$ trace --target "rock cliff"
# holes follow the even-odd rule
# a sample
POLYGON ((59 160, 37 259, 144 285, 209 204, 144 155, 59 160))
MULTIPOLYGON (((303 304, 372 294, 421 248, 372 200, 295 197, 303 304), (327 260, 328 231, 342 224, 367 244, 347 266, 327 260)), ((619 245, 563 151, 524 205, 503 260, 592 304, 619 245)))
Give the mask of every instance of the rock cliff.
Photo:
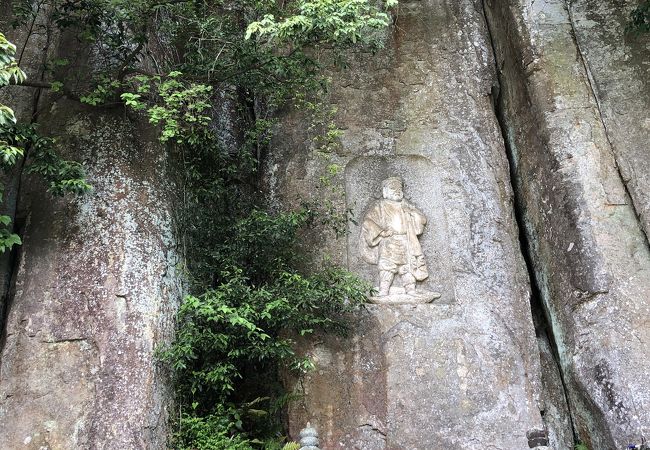
MULTIPOLYGON (((611 450, 650 439, 650 379, 645 373, 650 354, 650 158, 646 144, 650 126, 650 37, 625 32, 633 0, 403 0, 393 13, 393 23, 378 54, 354 53, 346 69, 331 69, 329 101, 337 107, 334 121, 343 131, 338 149, 323 155, 312 140, 309 117, 296 110, 283 111, 264 167, 263 186, 275 208, 290 208, 308 199, 354 215, 343 238, 316 226, 304 235, 304 246, 316 265, 324 256, 377 284, 380 268, 363 256, 363 220, 382 197, 382 182, 389 177, 401 177, 405 197, 428 221, 417 238, 429 275, 416 283, 418 290, 441 293, 431 304, 370 304, 356 315, 352 334, 343 340, 325 334, 297 340, 299 352, 312 358, 317 368, 299 380, 286 373, 286 385, 300 397, 289 406, 288 423, 293 438, 309 422, 317 428, 322 449, 386 450, 455 448, 568 449, 579 441, 593 450, 611 450), (322 185, 322 173, 331 173, 330 187, 322 185)), ((149 126, 120 109, 87 107, 63 95, 27 86, 2 90, 23 121, 38 121, 44 134, 56 134, 64 154, 87 163, 93 192, 74 201, 51 198, 37 180, 18 171, 10 179, 3 213, 12 216, 25 245, 0 259, 0 283, 2 335, 0 361, 0 440, 2 449, 166 448, 171 395, 166 377, 154 361, 155 347, 170 337, 181 284, 173 216, 175 203, 174 162, 149 126)), ((81 84, 93 58, 78 40, 57 34, 42 15, 33 28, 20 63, 33 81, 42 78, 44 54, 69 58, 81 84)), ((236 140, 241 133, 229 118, 219 117, 222 131, 236 140)), ((17 30, 10 38, 22 47, 28 30, 17 30)), ((395 288, 400 285, 400 264, 395 265, 395 288)), ((3 19, 10 16, 9 4, 0 5, 3 19)))
POLYGON ((624 34, 631 7, 621 8, 619 2, 528 2, 489 2, 487 9, 500 70, 501 92, 498 108, 511 158, 513 177, 535 283, 552 328, 576 432, 581 441, 595 449, 623 448, 630 443, 639 443, 650 431, 650 417, 646 412, 650 391, 649 379, 627 369, 648 358, 650 335, 647 312, 650 307, 650 255, 646 233, 647 171, 649 156, 639 148, 647 117, 647 68, 641 68, 650 55, 641 38, 624 34))
MULTIPOLYGON (((289 412, 294 434, 309 420, 318 428, 323 448, 395 449, 466 448, 470 446, 496 448, 528 448, 529 435, 544 429, 540 359, 531 313, 529 279, 520 249, 506 152, 493 104, 498 85, 490 39, 480 1, 403 1, 384 51, 376 56, 358 55, 347 71, 335 74, 331 97, 338 110, 336 121, 343 129, 341 149, 327 160, 311 149, 307 137, 292 115, 280 130, 269 168, 273 171, 272 191, 286 202, 294 195, 309 197, 324 164, 334 163, 344 168, 338 181, 345 186, 345 201, 359 223, 372 200, 381 195, 381 180, 392 175, 403 178, 405 196, 427 215, 429 222, 421 239, 431 276, 422 285, 442 294, 440 299, 425 305, 372 305, 361 315, 353 336, 347 341, 317 340, 304 343, 303 351, 314 358, 318 368, 297 386, 304 399, 289 412)), ((347 239, 331 240, 324 251, 372 281, 371 268, 358 256, 359 226, 351 223, 347 239)))
MULTIPOLYGON (((476 445, 507 449, 546 444, 553 448, 571 448, 575 438, 594 449, 622 448, 648 435, 648 379, 631 368, 648 359, 649 257, 647 236, 647 183, 648 39, 624 32, 634 1, 621 8, 620 2, 441 2, 402 2, 385 52, 374 60, 360 54, 349 74, 336 74, 332 97, 339 109, 337 121, 344 129, 341 151, 331 159, 346 169, 339 182, 346 186, 346 205, 360 219, 381 178, 396 173, 411 185, 411 199, 429 211, 428 233, 421 238, 433 271, 428 283, 443 295, 431 305, 369 307, 350 342, 304 342, 304 351, 319 362, 318 370, 296 385, 305 398, 290 414, 294 432, 308 419, 319 425, 327 448, 427 448, 476 445), (532 314, 538 316, 536 335, 530 319, 529 288, 532 293, 532 314), (522 247, 518 243, 513 214, 517 216, 522 247), (426 159, 431 166, 424 169, 415 156, 426 159), (510 182, 517 200, 511 204, 510 182), (541 440, 535 428, 546 429, 541 440), (498 393, 508 393, 505 405, 498 393), (522 266, 525 258, 531 277, 522 266), (498 369, 506 361, 507 372, 498 369)), ((320 161, 290 116, 276 144, 280 152, 271 162, 271 191, 287 199, 296 192, 308 196, 320 161)), ((355 252, 360 230, 352 224, 347 242, 324 245, 323 250, 371 280, 372 271, 355 252)))
MULTIPOLYGON (((125 117, 123 109, 97 109, 33 87, 9 87, 10 102, 23 122, 38 121, 42 135, 57 135, 57 145, 64 156, 85 162, 93 192, 78 198, 54 199, 39 181, 25 173, 15 181, 21 189, 14 216, 24 243, 18 250, 14 263, 5 274, 12 279, 3 331, 0 370, 0 440, 2 449, 158 449, 166 447, 170 388, 154 357, 155 347, 171 337, 175 311, 180 295, 179 278, 175 272, 178 263, 172 219, 174 192, 167 149, 157 142, 156 133, 147 124, 125 117)), ((38 17, 32 34, 20 29, 11 37, 24 51, 21 65, 32 81, 41 79, 44 54, 72 60, 69 70, 87 74, 89 52, 76 38, 55 33, 45 14, 38 17)))

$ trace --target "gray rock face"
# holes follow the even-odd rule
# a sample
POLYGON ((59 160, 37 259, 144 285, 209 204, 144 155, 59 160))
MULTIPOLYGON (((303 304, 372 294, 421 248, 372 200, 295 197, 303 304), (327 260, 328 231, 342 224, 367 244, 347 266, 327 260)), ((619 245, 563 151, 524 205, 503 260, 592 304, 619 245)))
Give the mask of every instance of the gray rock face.
POLYGON ((123 118, 77 110, 74 105, 61 100, 54 107, 66 108, 69 113, 48 116, 48 126, 66 130, 65 145, 75 149, 88 161, 93 192, 75 201, 68 199, 54 200, 39 189, 31 189, 26 200, 29 210, 13 300, 10 305, 6 326, 6 340, 2 353, 0 393, 0 434, 4 448, 165 448, 168 395, 164 378, 157 367, 153 353, 157 345, 170 336, 179 293, 175 285, 174 268, 176 261, 171 224, 169 186, 166 180, 166 162, 159 146, 132 137, 142 132, 124 122, 123 118))
POLYGON ((638 5, 639 1, 603 1, 581 0, 569 2, 569 11, 579 53, 588 75, 591 88, 595 96, 602 121, 622 178, 628 189, 634 206, 646 235, 650 234, 650 153, 648 149, 648 137, 650 133, 650 89, 648 85, 650 78, 650 34, 637 35, 625 32, 632 9, 638 5))
MULTIPOLYGON (((41 134, 57 136, 62 156, 85 162, 93 192, 79 198, 53 199, 35 178, 23 176, 18 216, 24 223, 24 232, 3 334, 0 368, 0 447, 7 449, 165 449, 170 394, 166 378, 155 362, 154 347, 170 338, 180 293, 175 272, 177 262, 171 212, 174 199, 167 152, 148 125, 142 127, 126 118, 123 110, 115 111, 85 107, 79 103, 43 94, 38 96, 33 88, 13 87, 11 102, 23 120, 29 121, 33 113, 38 111, 41 134)), ((37 26, 21 66, 36 81, 43 53, 57 52, 76 64, 83 60, 78 41, 62 42, 59 36, 40 34, 49 28, 37 26)))
POLYGON ((515 351, 509 354, 501 336, 504 326, 488 309, 475 311, 485 319, 470 319, 467 311, 456 305, 406 305, 400 306, 370 305, 358 320, 358 329, 348 343, 329 338, 301 345, 317 364, 317 370, 302 381, 304 400, 291 410, 292 424, 297 432, 301 418, 311 417, 323 427, 321 434, 322 448, 395 449, 423 449, 452 446, 464 447, 473 441, 478 448, 493 446, 506 449, 528 447, 527 431, 543 427, 530 382, 517 368, 526 363, 515 351), (492 326, 491 335, 485 331, 492 326))
MULTIPOLYGON (((31 35, 25 30, 13 30, 9 22, 12 16, 10 1, 0 5, 0 29, 17 48, 17 53, 22 56, 20 64, 30 80, 39 80, 44 70, 44 58, 51 53, 51 41, 43 31, 46 27, 46 18, 42 15, 37 16, 31 35)), ((39 91, 35 89, 26 89, 15 86, 6 86, 0 92, 0 103, 10 107, 14 112, 18 120, 22 123, 32 123, 34 113, 37 109, 39 91)), ((10 227, 12 232, 17 231, 15 219, 23 160, 19 157, 18 161, 10 171, 0 174, 0 182, 4 188, 0 210, 0 214, 9 216, 12 220, 10 227)), ((14 255, 10 252, 5 252, 0 255, 0 324, 4 323, 8 296, 14 268, 14 255)))
MULTIPOLYGON (((442 294, 432 304, 370 305, 356 315, 352 335, 344 339, 322 336, 299 341, 299 351, 312 357, 318 368, 300 380, 286 380, 303 398, 288 411, 293 436, 310 420, 319 431, 320 448, 379 450, 458 448, 570 448, 573 444, 572 427, 592 450, 620 448, 650 435, 650 380, 642 368, 650 358, 650 157, 647 151, 650 107, 648 38, 622 34, 633 1, 485 0, 491 33, 487 30, 481 2, 474 0, 404 0, 395 16, 395 28, 379 56, 355 55, 347 72, 333 72, 331 99, 338 107, 336 122, 345 130, 337 153, 319 155, 307 130, 308 118, 294 111, 284 116, 265 175, 271 201, 279 206, 311 199, 355 215, 345 239, 317 226, 305 236, 306 248, 346 266, 376 284, 378 268, 365 261, 359 249, 360 221, 379 197, 381 181, 394 175, 404 179, 406 197, 428 218, 419 239, 429 273, 417 287, 442 294), (533 272, 557 349, 542 332, 536 339, 530 308, 530 282, 519 247, 509 172, 502 132, 506 139, 533 272), (331 170, 334 190, 319 186, 319 179, 333 165, 343 170, 331 170), (501 82, 497 121, 493 107, 498 87, 493 45, 501 82)), ((173 198, 168 155, 152 136, 119 112, 93 109, 17 87, 6 91, 23 119, 38 111, 45 135, 55 131, 67 156, 86 161, 94 191, 80 200, 51 199, 33 179, 24 178, 19 219, 24 219, 24 242, 15 274, 0 356, 0 440, 2 448, 165 448, 168 390, 153 355, 155 346, 169 337, 179 293, 172 221, 173 198)), ((36 33, 22 63, 30 76, 37 75, 43 53, 75 50, 70 41, 36 33)), ((221 109, 222 140, 228 145, 241 132, 228 116, 230 101, 221 109)), ((7 275, 11 260, 0 261, 0 274, 7 275)), ((0 297, 9 284, 0 281, 0 297)))
MULTIPOLYGON (((527 2, 514 0, 509 2, 494 2, 487 8, 501 69, 502 91, 501 106, 506 137, 512 152, 513 170, 536 279, 555 336, 575 427, 579 437, 593 449, 623 448, 650 434, 650 416, 647 412, 650 396, 650 379, 633 368, 650 359, 650 329, 648 322, 650 307, 650 253, 642 225, 647 221, 642 207, 639 221, 634 205, 645 205, 647 154, 635 148, 644 118, 634 115, 647 92, 638 92, 640 99, 631 100, 630 109, 620 116, 612 111, 604 116, 598 105, 609 104, 611 108, 627 108, 613 95, 610 101, 604 97, 617 86, 628 83, 626 92, 631 93, 643 78, 629 68, 620 50, 595 49, 600 45, 596 39, 608 39, 622 30, 618 3, 572 2, 571 15, 564 2, 553 1, 527 2), (589 71, 574 35, 592 52, 593 70, 589 71), (605 66, 622 57, 620 70, 611 73, 605 66), (595 72, 599 72, 601 86, 594 97, 595 72), (641 126, 631 133, 632 121, 641 119, 641 126), (628 181, 634 204, 626 191, 624 181, 628 181), (634 169, 626 175, 623 166, 634 169), (618 81, 608 86, 607 79, 618 81)), ((610 46, 625 45, 616 39, 610 46)))
MULTIPOLYGON (((480 2, 427 0, 401 2, 394 33, 379 56, 358 55, 347 72, 333 74, 332 99, 339 109, 335 122, 344 128, 341 151, 324 158, 313 150, 299 114, 287 115, 279 132, 275 155, 268 163, 267 177, 271 194, 281 202, 313 197, 352 209, 358 221, 377 193, 377 187, 386 176, 403 176, 406 197, 427 215, 429 222, 420 238, 431 276, 423 283, 443 296, 428 305, 371 305, 355 319, 354 335, 347 339, 324 338, 301 342, 300 349, 314 358, 318 369, 296 385, 305 397, 289 411, 293 435, 309 420, 319 431, 322 449, 334 449, 528 448, 527 431, 543 429, 539 354, 530 312, 528 276, 519 250, 505 150, 490 95, 495 85, 494 63, 480 2), (346 168, 333 179, 346 193, 346 199, 317 192, 318 180, 329 163, 346 168)), ((361 262, 355 249, 360 230, 352 224, 347 239, 324 239, 323 230, 315 230, 307 246, 314 246, 371 281, 373 269, 361 262)))

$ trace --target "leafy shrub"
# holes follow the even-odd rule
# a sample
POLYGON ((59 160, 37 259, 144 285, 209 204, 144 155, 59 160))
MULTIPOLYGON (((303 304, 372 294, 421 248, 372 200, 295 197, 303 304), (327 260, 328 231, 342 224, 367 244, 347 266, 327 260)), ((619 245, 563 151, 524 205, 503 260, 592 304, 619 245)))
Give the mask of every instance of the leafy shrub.
POLYGON ((180 418, 179 430, 174 436, 174 441, 178 449, 183 450, 253 450, 249 441, 231 433, 231 425, 227 419, 227 415, 222 410, 221 412, 201 417, 195 415, 185 414, 180 418))
MULTIPOLYGON (((199 296, 186 296, 178 315, 179 326, 175 342, 161 353, 161 358, 174 368, 180 404, 191 407, 193 414, 182 420, 181 427, 191 423, 203 427, 218 424, 227 437, 243 432, 246 436, 269 439, 277 435, 279 424, 276 415, 285 401, 277 376, 281 368, 304 372, 312 368, 311 362, 295 354, 292 335, 306 335, 320 329, 344 335, 347 330, 345 317, 362 305, 371 287, 343 269, 328 267, 311 274, 304 274, 292 267, 295 256, 293 246, 297 230, 309 222, 310 214, 304 211, 274 215, 255 210, 232 226, 230 238, 215 249, 223 265, 218 277, 218 284, 199 296), (198 417, 207 421, 191 422, 198 417), (223 405, 230 405, 230 409, 224 410, 223 405)), ((183 434, 184 443, 189 435, 183 434)))

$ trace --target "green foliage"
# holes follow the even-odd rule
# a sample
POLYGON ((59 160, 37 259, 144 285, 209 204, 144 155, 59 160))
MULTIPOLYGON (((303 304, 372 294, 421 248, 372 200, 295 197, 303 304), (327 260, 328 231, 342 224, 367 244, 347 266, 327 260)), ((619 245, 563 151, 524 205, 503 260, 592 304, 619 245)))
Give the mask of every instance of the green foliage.
MULTIPOLYGON (((39 173, 49 184, 49 191, 55 195, 63 195, 68 192, 80 194, 89 190, 90 186, 86 183, 84 171, 79 163, 64 160, 57 156, 53 149, 53 140, 38 137, 34 127, 17 125, 15 116, 12 109, 0 103, 0 168, 5 171, 10 170, 25 153, 25 149, 31 147, 33 151, 31 164, 28 169, 30 173, 39 173)), ((18 84, 24 82, 26 78, 25 73, 19 68, 15 58, 16 47, 8 41, 4 35, 0 32, 0 88, 12 84, 18 84)), ((13 246, 22 244, 20 237, 11 231, 11 218, 6 215, 0 215, 0 253, 10 250, 13 246)), ((0 189, 0 202, 2 199, 2 189, 0 189)))
POLYGON ((316 273, 304 274, 292 267, 296 257, 294 242, 298 229, 309 223, 311 214, 306 211, 273 215, 255 209, 228 230, 229 234, 222 244, 212 247, 216 256, 215 267, 220 267, 219 273, 215 274, 215 287, 201 295, 186 297, 179 311, 179 327, 174 344, 161 353, 161 358, 172 365, 176 374, 176 385, 182 404, 191 405, 197 417, 208 417, 215 414, 213 406, 231 404, 241 417, 235 429, 259 437, 270 437, 269 424, 274 422, 273 409, 250 408, 250 404, 244 404, 248 396, 256 398, 266 394, 281 366, 304 372, 312 368, 311 362, 294 354, 292 336, 310 334, 319 329, 342 334, 346 331, 345 314, 352 312, 362 303, 371 288, 346 271, 330 266, 316 273))
MULTIPOLYGON (((175 449, 242 449, 295 450, 295 445, 284 445, 279 413, 290 399, 278 381, 280 370, 309 371, 313 364, 295 353, 293 339, 321 330, 344 335, 348 317, 363 303, 371 287, 344 270, 326 264, 319 270, 307 272, 296 243, 306 228, 326 225, 341 235, 346 228, 348 216, 327 199, 322 206, 306 205, 296 211, 270 213, 259 193, 257 168, 272 136, 275 111, 288 104, 298 105, 312 117, 313 148, 326 156, 336 151, 340 132, 331 119, 335 111, 322 101, 328 84, 321 71, 322 64, 340 62, 342 52, 362 48, 374 50, 381 46, 382 30, 391 22, 387 9, 395 5, 395 0, 379 3, 368 0, 297 0, 289 3, 264 0, 208 0, 199 2, 178 0, 48 0, 52 23, 60 29, 70 29, 93 50, 93 74, 84 74, 95 81, 79 95, 81 102, 94 106, 122 102, 132 113, 143 115, 160 130, 160 140, 172 147, 182 167, 179 183, 183 200, 178 212, 186 262, 184 266, 191 292, 180 307, 176 340, 158 355, 173 370, 180 411, 173 438, 175 449), (226 146, 218 135, 215 109, 226 105, 240 135, 237 145, 226 146), (167 48, 152 58, 151 48, 167 48)), ((48 178, 52 193, 87 191, 80 165, 56 160, 51 140, 32 140, 33 160, 30 170, 48 178)), ((64 93, 75 74, 63 61, 47 61, 53 79, 49 81, 53 91, 64 93)), ((28 0, 13 0, 18 22, 28 23, 37 12, 28 0)), ((330 163, 321 181, 329 196, 342 195, 333 181, 340 168, 330 163)))
MULTIPOLYGON (((128 93, 140 96, 139 100, 145 103, 157 103, 166 110, 157 112, 156 119, 162 123, 168 139, 175 139, 176 117, 167 124, 166 113, 174 107, 165 105, 166 95, 155 96, 150 92, 136 92, 143 76, 175 79, 179 85, 168 85, 187 106, 193 101, 181 97, 203 96, 203 92, 195 92, 199 85, 215 88, 224 83, 237 88, 244 101, 252 101, 263 96, 265 108, 275 106, 309 85, 316 87, 321 81, 318 75, 321 49, 340 51, 360 44, 376 48, 381 45, 381 32, 391 20, 385 9, 396 5, 395 0, 387 0, 382 10, 371 0, 301 0, 294 2, 273 2, 266 0, 210 0, 202 2, 167 0, 86 0, 81 1, 49 0, 53 23, 62 29, 73 28, 77 36, 88 42, 95 54, 93 67, 98 68, 93 86, 80 96, 83 103, 97 105, 119 99, 121 94, 128 93), (154 62, 155 72, 144 71, 140 63, 146 56, 150 44, 174 47, 174 51, 166 52, 154 62), (158 41, 150 42, 154 35, 158 41)), ((39 8, 27 0, 13 0, 17 24, 28 24, 39 8)), ((60 92, 67 82, 59 70, 51 87, 60 92)), ((66 68, 67 61, 54 59, 45 64, 53 70, 66 68)), ((201 111, 196 111, 193 118, 200 121, 201 111)))
MULTIPOLYGON (((297 2, 295 6, 290 9, 290 14, 281 19, 277 19, 273 14, 267 14, 259 21, 253 22, 248 26, 245 37, 249 39, 255 35, 261 40, 272 45, 313 45, 318 43, 327 42, 333 44, 339 48, 357 43, 379 45, 380 41, 376 32, 385 29, 391 21, 387 13, 379 11, 373 4, 363 0, 310 0, 297 2)), ((393 0, 388 0, 386 8, 396 6, 397 2, 393 0)))
POLYGON ((204 416, 198 416, 191 414, 183 414, 181 417, 178 430, 173 436, 175 445, 179 450, 252 450, 251 444, 249 440, 245 439, 233 432, 237 419, 233 416, 233 412, 225 411, 223 406, 219 405, 215 413, 204 416))
POLYGON ((68 193, 79 195, 87 193, 91 190, 91 186, 86 180, 85 171, 82 165, 76 161, 64 160, 54 151, 54 141, 50 138, 39 138, 34 141, 31 155, 32 159, 30 164, 26 170, 30 173, 35 173, 41 175, 48 185, 48 191, 55 196, 62 196, 68 193))
POLYGON ((300 450, 300 444, 293 442, 283 444, 279 441, 271 441, 264 443, 257 440, 248 440, 236 434, 237 425, 240 421, 236 411, 226 411, 221 408, 220 412, 203 417, 187 414, 181 415, 179 430, 174 436, 174 442, 179 450, 253 450, 262 444, 265 450, 300 450))
POLYGON ((6 170, 15 164, 18 156, 22 156, 27 148, 30 149, 29 162, 26 166, 27 173, 39 174, 48 186, 48 190, 52 195, 61 196, 69 193, 79 195, 88 192, 91 188, 85 177, 85 170, 80 163, 63 159, 55 152, 55 139, 38 136, 35 125, 19 125, 0 130, 0 141, 4 140, 19 150, 14 154, 3 154, 2 167, 6 170))
MULTIPOLYGON (((95 83, 94 89, 86 94, 80 97, 80 102, 93 106, 104 104, 117 95, 118 91, 122 84, 117 80, 112 79, 107 76, 103 75, 98 77, 95 83)), ((59 82, 55 82, 56 84, 54 90, 58 91, 63 87, 63 83, 59 82)))
POLYGON ((13 82, 15 84, 23 82, 26 78, 25 73, 19 68, 15 58, 16 49, 15 45, 8 41, 4 35, 5 34, 0 33, 0 87, 8 85, 13 82))
POLYGON ((301 445, 297 443, 293 442, 289 442, 282 447, 282 450, 299 450, 301 447, 301 445))
POLYGON ((170 361, 178 374, 184 396, 193 397, 198 391, 210 406, 215 400, 224 401, 234 392, 237 380, 242 378, 249 362, 262 367, 280 360, 298 370, 303 370, 311 367, 309 362, 296 357, 293 352, 290 339, 281 337, 282 331, 292 330, 302 335, 311 333, 316 329, 326 328, 333 332, 345 330, 343 323, 337 317, 356 308, 365 298, 369 290, 341 269, 330 268, 319 273, 307 276, 293 271, 279 273, 276 278, 260 286, 253 286, 241 271, 229 271, 219 275, 228 281, 198 297, 187 296, 179 313, 180 328, 174 345, 163 354, 163 359, 170 361))
POLYGON ((181 72, 173 71, 164 79, 158 76, 151 77, 141 76, 134 79, 137 83, 137 93, 127 92, 121 94, 121 98, 127 106, 137 110, 147 110, 150 123, 163 126, 160 139, 163 143, 172 140, 178 144, 197 145, 204 138, 207 127, 211 121, 208 111, 211 107, 212 86, 184 81, 181 72), (156 92, 157 96, 149 98, 150 107, 142 100, 144 95, 156 92))
MULTIPOLYGON (((6 131, 13 128, 16 123, 16 119, 13 110, 7 106, 0 103, 0 166, 4 169, 9 168, 15 164, 17 159, 23 155, 23 149, 16 145, 6 131)), ((4 34, 0 33, 0 88, 11 83, 20 83, 24 81, 26 77, 25 73, 19 68, 15 59, 16 47, 5 38, 4 34)), ((15 245, 19 245, 22 243, 20 237, 11 231, 11 217, 4 215, 0 215, 0 254, 10 249, 15 245)), ((0 190, 0 202, 2 199, 2 190, 0 190)))
MULTIPOLYGON (((226 151, 212 134, 197 126, 202 138, 190 142, 187 133, 181 133, 185 207, 180 214, 186 239, 187 273, 196 294, 186 297, 179 311, 177 336, 173 344, 161 352, 160 358, 174 369, 179 403, 186 412, 177 425, 176 446, 180 448, 195 448, 199 435, 184 433, 189 420, 195 429, 219 424, 220 428, 205 434, 229 438, 238 436, 255 448, 280 449, 282 424, 277 415, 288 399, 279 382, 278 375, 281 368, 302 373, 312 368, 311 362, 294 354, 292 337, 310 334, 319 329, 342 334, 346 331, 346 315, 358 308, 371 288, 346 271, 328 266, 317 272, 305 272, 299 269, 303 264, 296 244, 302 230, 322 221, 328 215, 307 205, 295 211, 270 214, 257 193, 256 147, 267 144, 274 120, 257 119, 247 131, 245 140, 237 152, 226 151)), ((139 99, 126 95, 125 100, 134 102, 133 108, 143 110, 139 99)), ((156 92, 155 84, 145 90, 156 92)))
POLYGON ((643 0, 638 7, 633 10, 630 16, 630 22, 628 26, 628 31, 641 32, 650 32, 650 0, 643 0))
POLYGON ((575 450, 589 450, 588 446, 584 444, 580 443, 579 443, 574 446, 575 450))
MULTIPOLYGON (((15 58, 16 46, 7 40, 4 34, 0 33, 0 88, 8 85, 12 83, 17 84, 23 82, 26 78, 25 73, 19 68, 15 58)), ((8 142, 6 138, 0 137, 0 160, 4 166, 14 164, 18 156, 22 156, 22 150, 8 142)), ((16 124, 16 119, 13 110, 7 106, 0 103, 0 133, 16 124)))
POLYGON ((0 229, 0 252, 4 252, 11 249, 14 245, 18 245, 22 244, 21 238, 16 234, 11 232, 9 228, 11 222, 11 218, 6 215, 0 215, 0 224, 3 226, 0 229))

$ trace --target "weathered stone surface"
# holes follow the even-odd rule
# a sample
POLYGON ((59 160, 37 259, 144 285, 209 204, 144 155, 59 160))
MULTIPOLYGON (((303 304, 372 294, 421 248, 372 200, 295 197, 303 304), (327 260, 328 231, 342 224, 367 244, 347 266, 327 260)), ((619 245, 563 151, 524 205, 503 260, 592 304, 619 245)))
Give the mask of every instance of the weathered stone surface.
MULTIPOLYGON (((505 150, 490 96, 495 84, 494 64, 480 2, 427 0, 401 2, 396 24, 385 50, 374 58, 364 54, 352 61, 348 72, 335 73, 331 99, 338 105, 337 123, 344 128, 341 151, 323 158, 311 148, 303 118, 297 113, 285 116, 274 156, 268 163, 267 177, 272 195, 287 202, 316 197, 321 202, 331 200, 344 210, 346 205, 334 195, 326 196, 315 188, 327 165, 333 163, 346 168, 333 178, 336 185, 347 187, 347 207, 354 210, 357 221, 369 201, 349 186, 364 186, 364 179, 356 179, 355 158, 383 157, 395 166, 405 163, 403 176, 409 197, 409 176, 420 181, 412 185, 414 203, 431 217, 421 241, 430 268, 432 288, 441 292, 440 303, 406 306, 370 305, 356 317, 354 334, 348 339, 324 338, 302 342, 300 348, 315 358, 317 369, 296 386, 305 396, 290 409, 290 425, 294 435, 310 420, 319 431, 322 448, 374 449, 495 448, 501 449, 528 448, 528 431, 544 428, 540 410, 539 356, 530 311, 527 273, 519 250, 505 150), (416 163, 409 166, 408 158, 426 160, 427 170, 416 163)), ((313 230, 310 243, 362 275, 369 268, 360 265, 344 239, 326 239, 322 230, 313 230)), ((375 190, 373 175, 363 190, 375 190)))
MULTIPOLYGON (((170 180, 168 150, 157 142, 152 128, 129 119, 122 110, 98 109, 43 92, 35 96, 33 87, 14 87, 16 109, 27 122, 37 112, 42 135, 58 137, 58 146, 64 157, 85 162, 93 191, 80 198, 53 199, 35 177, 23 176, 17 216, 26 222, 3 336, 0 371, 0 447, 8 449, 165 449, 170 391, 165 377, 155 362, 154 347, 170 338, 179 292, 175 270, 177 259, 172 220, 173 186, 170 180)), ((71 69, 87 74, 88 53, 74 36, 38 35, 46 30, 39 25, 22 65, 33 78, 44 54, 52 51, 71 60, 71 69), (46 40, 48 48, 38 45, 46 40)))
POLYGON ((650 129, 650 33, 638 34, 626 33, 632 9, 640 4, 635 0, 620 1, 608 0, 604 1, 581 0, 568 2, 570 17, 580 56, 585 66, 604 126, 623 180, 627 187, 646 235, 650 234, 650 153, 647 148, 650 129))
POLYGON ((528 379, 517 369, 527 363, 517 352, 508 353, 502 335, 504 326, 489 308, 475 310, 475 318, 460 305, 405 305, 401 306, 369 305, 367 311, 359 318, 357 331, 349 342, 335 342, 330 338, 302 345, 317 364, 316 372, 307 376, 302 383, 304 398, 291 411, 295 433, 308 416, 320 424, 322 448, 391 449, 424 449, 440 447, 464 447, 473 442, 478 448, 493 446, 497 448, 527 448, 527 433, 530 429, 544 427, 540 417, 529 413, 533 408, 538 415, 528 379))
MULTIPOLYGON (((39 14, 35 19, 30 33, 30 28, 15 28, 11 27, 12 13, 12 2, 3 2, 0 6, 0 29, 17 48, 16 57, 21 69, 26 73, 28 81, 40 81, 45 69, 44 65, 48 57, 52 56, 53 42, 56 40, 50 27, 48 31, 49 17, 45 14, 39 14)), ((39 89, 26 89, 16 86, 7 86, 0 91, 0 101, 13 109, 18 119, 23 122, 31 122, 36 111, 36 103, 40 94, 39 89)))
POLYGON ((64 144, 79 151, 77 155, 89 162, 89 179, 94 188, 92 193, 76 201, 69 199, 53 200, 41 190, 30 190, 27 222, 14 296, 7 319, 5 344, 2 354, 0 397, 0 435, 7 448, 42 448, 164 448, 168 397, 164 380, 156 366, 153 354, 155 346, 169 336, 178 295, 174 282, 175 255, 171 225, 169 185, 165 178, 165 152, 157 145, 132 138, 142 131, 124 122, 124 118, 78 110, 68 102, 61 101, 53 107, 68 108, 69 113, 49 116, 49 126, 67 130, 64 144))
MULTIPOLYGON (((576 430, 580 439, 594 449, 622 448, 650 434, 650 416, 646 413, 650 398, 650 378, 630 369, 650 359, 650 254, 647 241, 621 177, 581 54, 574 39, 574 27, 564 1, 514 1, 489 3, 489 17, 502 75, 502 120, 512 155, 514 177, 537 282, 553 331, 576 430)), ((634 183, 641 187, 644 175, 639 175, 634 183)))
POLYGON ((79 109, 72 102, 60 101, 52 106, 68 112, 48 116, 48 126, 66 131, 61 144, 77 151, 77 156, 89 162, 89 180, 93 185, 93 192, 77 200, 68 198, 55 200, 34 186, 23 201, 28 214, 15 289, 6 324, 6 341, 2 352, 0 394, 0 436, 5 448, 163 448, 165 444, 168 396, 167 386, 154 360, 154 347, 170 336, 178 294, 174 274, 176 259, 171 225, 169 184, 166 180, 165 152, 156 144, 133 137, 143 132, 121 118, 79 109))
MULTIPOLYGON (((30 33, 27 29, 13 29, 10 24, 12 16, 12 2, 5 2, 0 5, 0 29, 17 48, 17 56, 20 66, 30 80, 40 80, 45 70, 45 60, 52 53, 52 36, 48 36, 48 19, 46 15, 42 14, 36 17, 30 33)), ((7 86, 0 90, 0 103, 10 107, 14 112, 17 120, 23 123, 30 123, 35 119, 40 92, 38 89, 26 89, 16 86, 7 86)), ((8 228, 13 232, 20 232, 16 223, 15 219, 23 160, 19 157, 17 162, 11 170, 0 173, 0 182, 3 186, 2 201, 0 205, 0 214, 10 217, 12 221, 8 228)), ((0 327, 4 324, 6 303, 8 299, 15 261, 15 251, 0 253, 0 327)))

